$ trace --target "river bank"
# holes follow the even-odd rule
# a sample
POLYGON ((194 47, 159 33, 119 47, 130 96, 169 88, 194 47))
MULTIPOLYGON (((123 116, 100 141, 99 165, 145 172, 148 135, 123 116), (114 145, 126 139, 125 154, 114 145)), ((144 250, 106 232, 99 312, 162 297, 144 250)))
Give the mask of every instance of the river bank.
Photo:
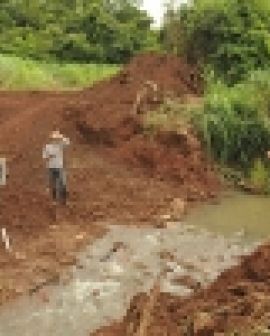
POLYGON ((125 313, 133 296, 141 292, 148 292, 157 278, 161 273, 161 291, 175 295, 188 296, 215 280, 222 271, 238 263, 238 256, 251 253, 259 242, 246 243, 243 238, 236 235, 226 238, 203 229, 182 223, 168 222, 167 227, 163 229, 127 227, 112 225, 107 234, 84 249, 78 256, 78 264, 70 269, 66 281, 61 281, 58 285, 54 284, 45 286, 34 295, 22 298, 10 304, 3 306, 0 311, 0 334, 6 336, 59 335, 73 336, 74 334, 84 336, 94 331, 98 328, 111 323, 116 319, 120 319, 125 313))

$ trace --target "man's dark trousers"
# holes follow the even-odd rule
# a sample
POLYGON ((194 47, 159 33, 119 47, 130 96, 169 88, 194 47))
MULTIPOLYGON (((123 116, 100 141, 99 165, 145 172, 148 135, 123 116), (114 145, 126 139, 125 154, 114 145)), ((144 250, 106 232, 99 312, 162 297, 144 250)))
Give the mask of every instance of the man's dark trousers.
POLYGON ((58 201, 59 201, 63 204, 66 204, 67 193, 66 186, 66 182, 65 173, 63 169, 64 168, 49 168, 49 178, 50 186, 52 193, 53 200, 58 201))

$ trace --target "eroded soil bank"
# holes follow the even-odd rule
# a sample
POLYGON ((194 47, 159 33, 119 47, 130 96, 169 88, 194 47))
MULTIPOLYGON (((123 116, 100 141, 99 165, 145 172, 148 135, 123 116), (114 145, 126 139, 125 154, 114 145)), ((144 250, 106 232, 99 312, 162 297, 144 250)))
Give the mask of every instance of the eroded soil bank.
POLYGON ((148 292, 159 275, 161 275, 160 286, 161 292, 175 295, 188 296, 209 284, 224 270, 238 263, 239 255, 251 253, 259 242, 246 243, 243 237, 235 234, 225 239, 222 235, 214 234, 201 228, 188 225, 178 222, 168 222, 166 228, 160 229, 155 229, 151 227, 126 227, 114 225, 110 227, 109 232, 82 251, 78 257, 78 265, 67 270, 59 284, 47 285, 29 297, 25 297, 3 307, 0 311, 0 334, 7 336, 45 336, 49 335, 60 336, 85 336, 102 326, 111 324, 113 320, 121 318, 125 313, 133 296, 141 292, 148 292))
MULTIPOLYGON (((138 56, 117 75, 81 92, 65 93, 41 93, 37 92, 21 93, 0 93, 0 155, 7 158, 10 175, 6 186, 0 189, 0 225, 6 229, 11 241, 13 250, 11 254, 6 253, 3 245, 0 246, 0 304, 7 302, 11 299, 29 292, 48 279, 58 276, 67 265, 75 262, 75 252, 81 249, 87 242, 101 234, 94 224, 107 221, 131 225, 135 223, 142 226, 159 223, 161 216, 171 211, 171 205, 204 201, 215 196, 221 186, 212 165, 207 159, 196 136, 191 129, 183 134, 161 132, 162 136, 149 137, 144 131, 142 119, 131 114, 138 90, 148 79, 157 83, 159 90, 159 99, 146 101, 146 108, 154 109, 161 103, 163 94, 171 90, 180 98, 190 94, 196 96, 201 95, 201 89, 192 68, 179 58, 167 55, 146 54, 138 56), (67 155, 68 180, 70 195, 69 203, 66 208, 55 208, 50 201, 50 196, 46 190, 47 184, 47 176, 41 154, 43 145, 48 141, 48 135, 54 128, 59 128, 66 136, 70 137, 72 144, 67 155)), ((181 205, 172 210, 178 219, 182 214, 181 205)))
POLYGON ((170 93, 183 100, 188 96, 198 97, 203 92, 195 70, 175 56, 149 54, 136 57, 116 76, 81 92, 71 93, 0 93, 0 153, 7 158, 10 175, 7 185, 1 189, 0 225, 5 227, 11 238, 12 253, 7 253, 2 244, 0 250, 0 304, 7 303, 2 307, 0 327, 3 335, 43 335, 62 333, 58 326, 68 325, 67 333, 76 330, 76 335, 91 332, 100 326, 110 323, 112 318, 121 318, 127 312, 124 322, 103 330, 98 335, 125 335, 141 327, 148 295, 139 293, 151 288, 158 273, 162 273, 161 287, 152 303, 151 318, 147 323, 148 335, 181 335, 187 324, 185 316, 190 317, 197 333, 206 331, 207 335, 235 324, 246 323, 251 315, 253 321, 266 316, 269 291, 269 248, 266 244, 240 265, 222 273, 207 290, 202 287, 218 277, 220 272, 238 260, 234 256, 250 251, 255 247, 241 238, 232 238, 184 228, 179 220, 191 205, 215 198, 221 186, 212 163, 207 158, 193 128, 171 132, 163 130, 150 136, 144 130, 143 117, 132 114, 137 93, 146 80, 154 81, 158 87, 158 99, 149 98, 145 103, 145 110, 155 110, 162 102, 165 95, 170 93), (54 208, 46 189, 47 178, 40 152, 53 128, 60 128, 72 141, 67 161, 70 198, 67 208, 54 208), (69 266, 76 264, 77 252, 86 249, 90 259, 82 255, 72 279, 68 281, 69 266), (128 228, 115 228, 106 235, 107 223, 119 225, 124 224, 128 228), (166 228, 167 215, 173 215, 177 224, 166 228), (68 283, 52 288, 48 287, 48 280, 55 284, 60 280, 68 283), (190 294, 194 291, 196 296, 185 298, 167 293, 190 294), (115 252, 100 260, 112 248, 115 252), (21 295, 18 301, 8 302, 21 295), (97 238, 101 239, 88 247, 97 238), (127 310, 131 298, 131 308, 127 310))
MULTIPOLYGON (((151 291, 140 293, 133 297, 123 319, 118 320, 109 326, 102 328, 92 335, 98 336, 129 335, 140 334, 143 324, 145 335, 212 335, 221 334, 230 335, 232 331, 237 331, 237 335, 256 335, 269 334, 270 310, 269 300, 270 294, 270 271, 269 262, 270 254, 269 239, 270 233, 268 211, 270 200, 266 197, 232 193, 218 204, 212 205, 205 205, 196 209, 186 219, 187 223, 192 223, 196 228, 204 227, 211 231, 210 237, 218 237, 222 234, 223 243, 220 239, 218 245, 224 254, 217 256, 214 241, 205 241, 203 232, 199 234, 204 243, 203 251, 200 250, 200 244, 193 236, 188 245, 192 256, 199 255, 205 263, 200 264, 205 272, 208 269, 206 251, 210 251, 211 261, 216 260, 220 268, 210 282, 206 286, 196 287, 197 282, 191 282, 196 290, 191 295, 187 296, 182 293, 167 293, 162 287, 158 290, 151 308, 151 313, 145 318, 148 307, 152 296, 151 291), (239 242, 243 240, 248 245, 257 241, 263 242, 257 246, 254 252, 238 259, 238 264, 227 269, 223 268, 224 261, 230 259, 230 248, 227 253, 223 247, 225 241, 232 250, 236 249, 242 254, 246 249, 239 251, 239 242), (239 230, 232 239, 232 231, 235 227, 239 230)), ((181 272, 181 262, 177 264, 175 254, 167 254, 171 259, 175 269, 169 269, 169 274, 173 277, 178 267, 181 272)), ((177 238, 182 254, 185 249, 185 244, 177 238)), ((214 273, 215 265, 210 263, 210 269, 214 273)), ((186 283, 180 278, 180 284, 186 283)), ((188 276, 185 281, 190 283, 188 276)))

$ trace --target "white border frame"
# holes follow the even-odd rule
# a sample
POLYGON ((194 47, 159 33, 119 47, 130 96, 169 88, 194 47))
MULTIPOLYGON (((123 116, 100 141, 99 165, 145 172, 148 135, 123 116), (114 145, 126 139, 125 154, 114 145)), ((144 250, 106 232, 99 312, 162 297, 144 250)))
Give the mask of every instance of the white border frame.
POLYGON ((6 158, 1 158, 0 156, 0 186, 2 186, 6 185, 7 171, 6 158))

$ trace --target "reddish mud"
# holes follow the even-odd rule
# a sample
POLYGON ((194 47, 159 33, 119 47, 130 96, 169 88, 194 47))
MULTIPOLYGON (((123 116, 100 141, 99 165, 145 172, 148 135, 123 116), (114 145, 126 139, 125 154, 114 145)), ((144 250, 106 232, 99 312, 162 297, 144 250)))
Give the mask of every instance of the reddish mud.
MULTIPOLYGON (((199 291, 192 296, 187 298, 182 298, 163 293, 158 296, 154 305, 145 335, 149 336, 166 335, 174 336, 175 335, 215 335, 230 331, 238 331, 238 335, 250 335, 251 331, 259 326, 269 329, 269 323, 270 307, 269 303, 270 291, 270 269, 269 265, 270 253, 270 249, 269 244, 265 244, 257 249, 252 255, 243 257, 241 264, 223 272, 214 283, 207 288, 199 291)), ((144 308, 150 298, 145 293, 136 295, 132 301, 125 317, 122 322, 118 322, 111 326, 107 326, 94 333, 95 336, 119 336, 134 335, 138 332, 143 316, 144 308)))
POLYGON ((10 175, 6 186, 0 189, 0 198, 1 206, 0 219, 1 227, 5 227, 11 238, 13 251, 9 256, 1 244, 0 251, 1 271, 6 275, 0 278, 0 304, 35 287, 36 283, 57 274, 72 253, 79 249, 92 237, 96 237, 104 232, 104 228, 93 224, 107 221, 130 224, 157 223, 159 216, 168 213, 171 202, 176 198, 185 199, 189 201, 200 201, 214 196, 220 188, 219 182, 211 165, 207 160, 192 130, 183 135, 164 133, 156 135, 151 139, 143 131, 142 119, 131 114, 136 95, 142 83, 150 79, 158 84, 161 99, 157 102, 149 101, 147 107, 153 109, 162 101, 162 95, 167 91, 172 91, 175 95, 183 97, 187 94, 197 95, 201 94, 201 86, 193 69, 176 57, 149 54, 136 57, 120 74, 81 92, 69 93, 0 93, 0 154, 7 157, 10 175), (41 152, 49 133, 56 127, 60 128, 72 141, 67 160, 70 196, 68 205, 64 208, 54 206, 50 201, 50 196, 46 190, 47 177, 41 152), (75 236, 84 231, 84 240, 78 243, 75 236), (57 230, 51 228, 57 223, 57 230))

